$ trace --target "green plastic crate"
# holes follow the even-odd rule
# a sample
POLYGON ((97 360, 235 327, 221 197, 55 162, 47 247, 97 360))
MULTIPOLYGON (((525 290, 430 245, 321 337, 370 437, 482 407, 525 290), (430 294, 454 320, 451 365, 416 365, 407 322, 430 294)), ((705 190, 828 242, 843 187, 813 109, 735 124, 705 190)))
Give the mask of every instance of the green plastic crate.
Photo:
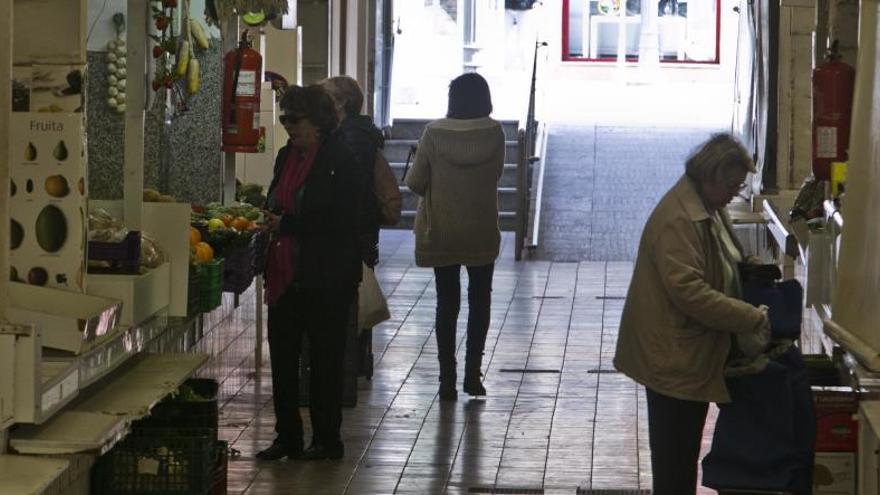
POLYGON ((210 312, 221 304, 223 283, 224 265, 224 261, 221 257, 208 263, 204 263, 197 266, 199 281, 200 305, 200 312, 210 312))

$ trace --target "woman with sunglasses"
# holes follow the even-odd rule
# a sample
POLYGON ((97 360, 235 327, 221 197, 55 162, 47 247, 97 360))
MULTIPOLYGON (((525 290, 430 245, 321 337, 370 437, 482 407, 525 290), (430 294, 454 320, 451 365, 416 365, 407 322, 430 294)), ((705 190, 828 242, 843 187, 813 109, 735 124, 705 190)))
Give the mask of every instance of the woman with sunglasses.
POLYGON ((260 460, 293 459, 338 459, 344 455, 344 447, 340 436, 345 336, 349 313, 361 276, 361 262, 358 247, 357 224, 361 177, 355 156, 336 134, 337 116, 333 100, 319 85, 305 87, 291 86, 281 100, 281 121, 289 136, 288 144, 280 150, 276 158, 273 180, 269 188, 267 221, 273 234, 266 275, 268 312, 268 331, 277 437, 271 446, 256 455, 260 460), (303 450, 303 427, 299 412, 299 357, 303 336, 308 337, 311 369, 309 405, 313 437, 309 450, 303 450))
POLYGON ((614 364, 617 369, 646 388, 654 495, 687 495, 696 493, 697 464, 704 425, 709 402, 730 402, 723 373, 730 354, 738 351, 736 341, 766 340, 769 336, 769 323, 765 308, 757 308, 741 300, 738 264, 746 259, 733 233, 726 206, 741 190, 747 174, 756 172, 752 159, 740 143, 729 134, 717 134, 707 141, 687 160, 684 175, 660 201, 649 218, 642 235, 633 275, 622 313, 614 364))

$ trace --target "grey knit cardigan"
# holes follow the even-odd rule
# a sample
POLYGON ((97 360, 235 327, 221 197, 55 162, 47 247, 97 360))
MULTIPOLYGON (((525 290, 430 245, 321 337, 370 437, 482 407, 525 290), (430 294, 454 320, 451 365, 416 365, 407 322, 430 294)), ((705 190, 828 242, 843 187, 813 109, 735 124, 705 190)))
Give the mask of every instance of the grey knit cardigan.
POLYGON ((406 177, 406 185, 420 197, 414 228, 416 239, 415 257, 418 266, 433 267, 455 265, 477 266, 493 263, 499 254, 500 240, 497 188, 505 160, 505 137, 500 123, 490 117, 474 119, 441 119, 429 123, 419 141, 415 160, 406 177))

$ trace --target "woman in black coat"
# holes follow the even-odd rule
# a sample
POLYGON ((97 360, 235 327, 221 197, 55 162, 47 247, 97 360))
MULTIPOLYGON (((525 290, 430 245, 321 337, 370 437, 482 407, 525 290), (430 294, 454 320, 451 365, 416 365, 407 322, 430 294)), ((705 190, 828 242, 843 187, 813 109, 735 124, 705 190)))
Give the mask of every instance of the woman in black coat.
POLYGON ((279 151, 274 168, 274 176, 268 192, 267 222, 273 232, 266 275, 268 311, 268 337, 270 350, 277 437, 271 446, 256 455, 260 460, 291 459, 339 459, 345 452, 340 436, 345 332, 349 311, 361 278, 361 263, 357 236, 358 201, 362 181, 355 156, 336 134, 337 119, 332 100, 320 86, 291 86, 282 98, 280 119, 290 137, 287 145, 279 151), (308 337, 311 363, 310 404, 313 437, 310 449, 303 450, 303 427, 298 408, 298 378, 301 343, 304 335, 308 337))

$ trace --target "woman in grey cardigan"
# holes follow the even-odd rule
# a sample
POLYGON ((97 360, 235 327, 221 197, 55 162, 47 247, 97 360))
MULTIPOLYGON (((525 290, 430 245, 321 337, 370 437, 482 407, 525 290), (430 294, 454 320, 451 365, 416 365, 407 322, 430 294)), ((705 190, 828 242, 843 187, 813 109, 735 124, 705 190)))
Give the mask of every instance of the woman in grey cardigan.
POLYGON ((500 240, 498 212, 497 185, 503 171, 505 140, 501 124, 488 116, 492 110, 490 91, 485 79, 476 73, 467 73, 456 78, 450 83, 447 118, 429 123, 419 142, 415 162, 406 177, 406 185, 420 197, 414 228, 416 239, 415 255, 417 266, 434 268, 437 294, 437 304, 435 328, 440 368, 440 396, 444 401, 457 399, 455 350, 456 326, 460 305, 460 268, 466 266, 469 278, 468 293, 469 310, 463 390, 470 395, 485 395, 486 391, 481 382, 482 356, 490 320, 491 288, 495 260, 499 254, 500 240))

